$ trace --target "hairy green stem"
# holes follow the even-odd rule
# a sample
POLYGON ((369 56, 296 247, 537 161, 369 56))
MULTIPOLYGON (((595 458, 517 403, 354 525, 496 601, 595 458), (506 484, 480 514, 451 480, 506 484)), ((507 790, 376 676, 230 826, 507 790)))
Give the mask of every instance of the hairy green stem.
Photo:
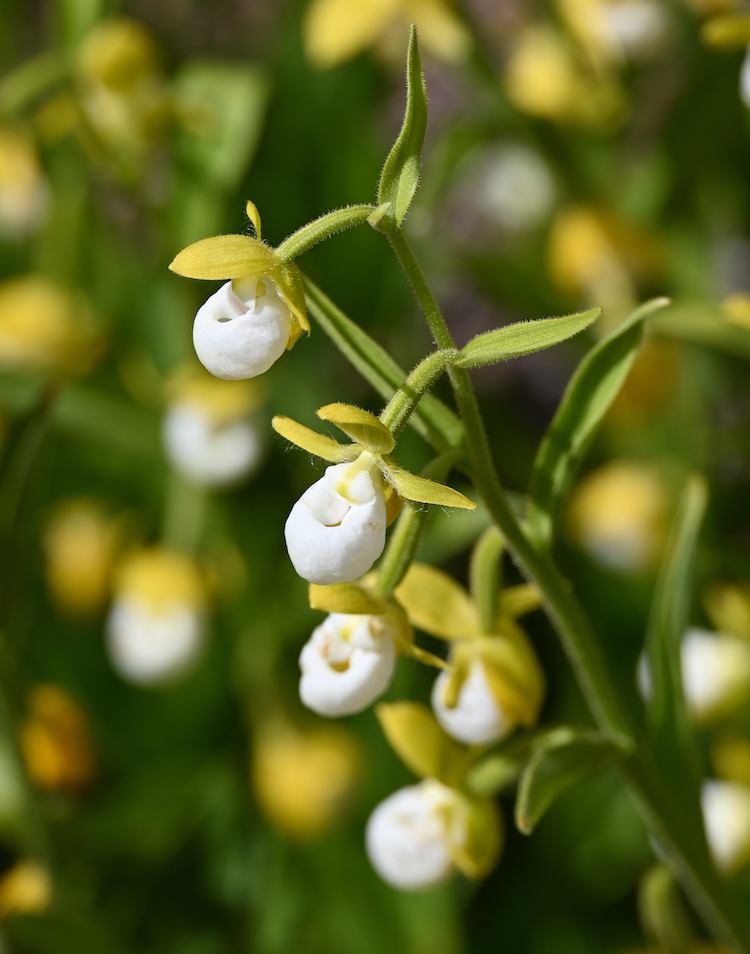
POLYGON ((284 240, 276 249, 277 256, 284 261, 289 261, 303 254, 315 245, 329 238, 338 233, 365 223, 375 208, 371 205, 356 205, 334 210, 322 215, 298 229, 284 240))
MULTIPOLYGON (((466 443, 474 479, 494 522, 502 533, 522 571, 539 588, 548 615, 556 629, 593 716, 602 730, 626 736, 635 743, 635 752, 622 767, 644 818, 659 842, 660 847, 709 927, 716 935, 729 943, 735 951, 750 954, 750 940, 745 919, 737 909, 699 846, 686 829, 677 799, 665 787, 657 767, 643 750, 631 720, 610 677, 592 627, 566 581, 546 554, 537 549, 514 514, 498 478, 476 396, 468 372, 453 365, 448 371, 466 434, 466 443)), ((451 349, 456 346, 439 307, 403 233, 390 227, 386 234, 417 299, 433 338, 440 349, 451 349)))
POLYGON ((441 350, 431 353, 418 363, 387 404, 380 416, 381 421, 396 437, 418 406, 421 398, 448 366, 457 351, 453 350, 441 350))

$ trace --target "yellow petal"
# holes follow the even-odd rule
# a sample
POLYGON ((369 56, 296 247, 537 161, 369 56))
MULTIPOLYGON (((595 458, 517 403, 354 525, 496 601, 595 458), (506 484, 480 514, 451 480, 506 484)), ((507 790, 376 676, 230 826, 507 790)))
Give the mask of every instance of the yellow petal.
POLYGON ((260 241, 262 237, 261 220, 259 211, 256 205, 249 199, 246 203, 246 213, 247 217, 251 223, 255 232, 255 237, 260 241))
POLYGON ((373 414, 361 408, 344 403, 333 403, 320 408, 317 412, 319 419, 332 423, 336 426, 362 447, 374 454, 386 454, 393 450, 395 443, 393 436, 386 426, 373 414))
POLYGON ((461 509, 474 510, 477 506, 461 493, 445 485, 414 474, 399 467, 388 459, 383 463, 382 468, 385 477, 395 488, 398 494, 405 499, 416 502, 461 509))
POLYGON ((388 609, 387 603, 362 587, 351 583, 327 585, 309 584, 309 602, 312 609, 320 610, 331 613, 339 613, 357 615, 384 615, 388 609))
POLYGON ((466 768, 465 754, 459 745, 449 738, 441 728, 428 708, 418 703, 405 702, 379 704, 375 711, 387 740, 398 756, 411 771, 422 778, 435 778, 447 784, 457 783, 466 768))
POLYGON ((296 446, 329 462, 336 463, 352 460, 360 453, 359 449, 353 445, 342 445, 329 436, 321 434, 287 417, 277 414, 272 420, 272 426, 277 433, 296 446))
POLYGON ((291 311, 293 321, 288 350, 290 350, 303 332, 309 335, 311 328, 307 314, 306 301, 304 286, 300 270, 293 262, 288 262, 273 271, 273 276, 277 284, 279 293, 291 311))
POLYGON ((467 592, 448 575, 437 569, 424 564, 413 563, 395 593, 398 602, 402 605, 414 626, 436 637, 450 640, 467 638, 477 634, 479 623, 475 607, 467 592))
POLYGON ((496 805, 488 799, 471 798, 462 794, 453 811, 458 814, 455 829, 462 832, 463 836, 460 840, 451 844, 451 857, 457 868, 467 877, 475 880, 484 877, 495 867, 502 851, 504 840, 504 829, 500 813, 496 805))
POLYGON ((400 0, 357 0, 356 4, 348 0, 315 0, 310 6, 304 24, 305 47, 310 60, 319 67, 328 68, 346 60, 373 44, 387 28, 389 21, 396 16, 400 0))
POLYGON ((170 270, 185 277, 210 280, 223 279, 234 279, 269 273, 275 266, 274 250, 248 235, 221 235, 200 240, 188 246, 179 253, 169 266, 170 270))
POLYGON ((500 609, 501 617, 505 616, 515 619, 538 608, 542 605, 541 594, 533 584, 521 584, 503 589, 500 598, 500 609))
POLYGON ((482 639, 480 653, 485 677, 498 704, 511 720, 523 726, 531 726, 537 721, 544 695, 545 684, 543 673, 533 649, 526 635, 514 624, 505 620, 502 635, 482 639))

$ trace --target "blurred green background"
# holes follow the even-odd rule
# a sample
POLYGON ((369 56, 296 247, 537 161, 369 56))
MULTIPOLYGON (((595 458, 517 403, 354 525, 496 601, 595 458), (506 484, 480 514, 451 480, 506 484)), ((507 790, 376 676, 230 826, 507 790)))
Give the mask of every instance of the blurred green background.
MULTIPOLYGON (((502 950, 532 954, 598 954, 644 948, 635 890, 654 853, 627 795, 614 775, 592 781, 556 806, 531 840, 512 830, 498 870, 479 886, 460 881, 424 895, 402 895, 383 885, 369 867, 363 847, 364 822, 376 803, 410 778, 386 744, 370 711, 327 728, 297 701, 298 651, 319 619, 287 559, 281 530, 292 503, 322 471, 270 433, 270 416, 281 412, 311 425, 316 407, 340 399, 379 411, 379 400, 317 328, 265 376, 251 402, 265 445, 261 467, 237 486, 212 492, 195 487, 169 464, 160 433, 173 374, 192 358, 191 319, 215 285, 179 279, 166 266, 185 244, 210 234, 246 231, 245 200, 255 201, 272 244, 328 208, 372 200, 380 167, 401 120, 407 24, 421 27, 431 111, 422 185, 408 227, 458 342, 495 325, 603 304, 607 328, 648 295, 669 294, 683 309, 646 347, 589 458, 591 473, 611 477, 574 501, 560 560, 601 635, 615 674, 636 706, 634 675, 669 504, 691 470, 706 473, 712 490, 693 609, 695 624, 705 623, 701 599, 710 584, 746 582, 750 560, 747 361, 750 356, 749 119, 738 89, 743 49, 710 47, 700 39, 704 20, 732 4, 652 0, 658 15, 631 35, 594 26, 594 4, 477 0, 455 7, 433 0, 334 3, 261 0, 3 1, 0 25, 0 442, 1 615, 0 869, 7 874, 32 860, 37 867, 17 900, 0 879, 0 945, 9 951, 309 954, 453 954, 502 950), (103 635, 118 563, 131 547, 159 543, 190 551, 208 580, 205 647, 188 672, 162 686, 134 685, 114 669, 103 635), (30 276, 52 284, 76 318, 45 336, 47 303, 29 303, 30 321, 20 321, 11 283, 30 276), (65 504, 84 498, 95 528, 81 538, 50 530, 65 504)), ((383 237, 364 227, 333 239, 304 257, 303 269, 406 368, 416 363, 430 344, 383 237)), ((498 465, 508 488, 523 491, 537 442, 590 338, 475 374, 498 465)), ((528 627, 550 682, 543 722, 586 722, 586 712, 548 623, 537 613, 528 627)), ((480 514, 432 516, 420 554, 465 579, 467 550, 485 522, 480 514)), ((387 698, 428 699, 431 674, 404 659, 387 698)), ((718 738, 744 739, 749 711, 704 737, 706 757, 718 738)), ((401 447, 404 463, 418 469, 430 458, 411 434, 401 447)), ((743 778, 742 747, 727 771, 743 778)))

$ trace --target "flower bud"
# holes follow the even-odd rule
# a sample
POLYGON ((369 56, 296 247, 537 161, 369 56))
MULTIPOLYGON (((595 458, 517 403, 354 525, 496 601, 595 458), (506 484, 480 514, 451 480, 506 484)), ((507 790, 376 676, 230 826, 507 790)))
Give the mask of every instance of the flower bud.
POLYGON ((94 772, 94 760, 85 711, 66 693, 54 685, 39 685, 31 692, 28 702, 28 714, 21 725, 20 734, 20 746, 27 772, 31 780, 41 788, 53 791, 76 790, 91 782, 94 772))
POLYGON ((149 685, 167 681, 183 674, 192 664, 202 648, 206 594, 200 570, 186 557, 174 552, 155 548, 131 556, 121 568, 114 601, 107 621, 107 632, 110 656, 114 666, 123 677, 135 683, 149 685))
POLYGON ((433 711, 442 728, 455 739, 468 745, 484 745, 498 741, 513 730, 514 722, 501 708, 495 698, 487 681, 483 663, 475 659, 470 665, 468 674, 462 683, 455 700, 450 699, 450 689, 451 673, 442 671, 434 683, 431 699, 433 711))
POLYGON ((386 691, 393 674, 395 662, 395 646, 391 627, 383 617, 332 613, 314 631, 300 654, 300 697, 306 706, 321 715, 333 717, 347 715, 362 711, 386 691))
POLYGON ((370 466, 370 455, 363 454, 356 461, 327 467, 323 477, 310 487, 295 504, 286 522, 285 535, 288 552, 297 573, 309 582, 325 585, 355 580, 365 574, 382 553, 385 543, 386 511, 380 475, 374 465, 370 466))
POLYGON ((444 882, 455 872, 450 848, 449 819, 455 796, 452 790, 433 780, 400 789, 380 803, 373 812, 367 824, 366 837, 367 852, 371 863, 381 878, 394 887, 406 890, 428 889, 444 882))
POLYGON ((708 844, 716 866, 723 874, 733 874, 750 861, 750 788, 740 783, 713 780, 703 783, 701 794, 701 802, 708 844))
POLYGON ((237 281, 228 281, 205 302, 196 315, 193 331, 193 341, 197 356, 206 369, 219 378, 234 380, 253 378, 267 371, 282 355, 287 348, 291 334, 291 321, 290 310, 279 294, 274 282, 264 275, 237 281))
POLYGON ((173 388, 172 400, 163 421, 163 440, 171 463, 187 480, 199 486, 212 487, 234 483, 251 473, 262 459, 263 443, 261 431, 249 415, 257 403, 257 396, 248 382, 223 381, 202 372, 198 375, 188 372, 173 388))

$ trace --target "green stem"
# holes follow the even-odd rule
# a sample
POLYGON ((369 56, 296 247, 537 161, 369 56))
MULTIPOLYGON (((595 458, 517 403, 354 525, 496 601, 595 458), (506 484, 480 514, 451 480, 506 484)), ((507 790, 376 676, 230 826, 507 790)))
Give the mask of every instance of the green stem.
MULTIPOLYGON (((609 675, 592 627, 566 581, 545 553, 538 550, 514 515, 496 472, 481 413, 468 372, 453 365, 449 373, 459 411, 464 423, 468 453, 476 485, 492 517, 525 575, 535 583, 542 595, 546 610, 560 638, 584 696, 599 727, 608 732, 624 735, 633 741, 637 753, 625 763, 623 770, 646 821, 659 841, 660 847, 707 923, 716 934, 731 944, 734 950, 750 954, 747 926, 713 871, 680 822, 681 812, 675 798, 665 791, 658 769, 639 747, 631 720, 609 675)), ((436 344, 442 349, 453 349, 455 344, 438 305, 402 232, 390 228, 386 234, 414 292, 436 344)))
POLYGON ((433 352, 418 363, 389 401, 380 416, 381 422, 387 426, 395 437, 406 423, 411 415, 417 408, 422 397, 448 365, 457 352, 453 349, 433 352))
POLYGON ((298 229, 284 240, 276 249, 277 256, 283 261, 290 261, 306 252, 314 246, 338 233, 365 223, 374 210, 372 205, 349 206, 326 213, 298 229))

